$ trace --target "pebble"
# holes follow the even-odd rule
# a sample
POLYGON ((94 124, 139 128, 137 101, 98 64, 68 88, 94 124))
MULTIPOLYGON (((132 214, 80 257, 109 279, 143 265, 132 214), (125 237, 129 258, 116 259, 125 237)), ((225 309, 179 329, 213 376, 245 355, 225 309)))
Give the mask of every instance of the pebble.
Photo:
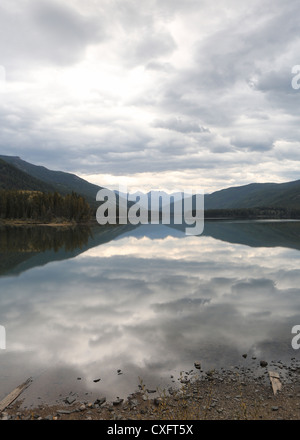
POLYGON ((268 364, 268 362, 262 360, 261 362, 260 360, 260 366, 262 367, 266 367, 268 364))
POLYGON ((194 364, 195 368, 200 370, 201 369, 201 365, 200 361, 195 361, 194 364))
POLYGON ((71 404, 75 402, 76 401, 76 397, 72 396, 68 396, 65 400, 66 403, 71 404))
POLYGON ((73 411, 66 410, 60 409, 62 410, 58 410, 57 413, 58 414, 71 414, 72 412, 73 411))
POLYGON ((94 403, 94 405, 99 405, 99 406, 103 405, 106 401, 106 397, 99 397, 101 398, 97 398, 94 403))
POLYGON ((153 401, 156 406, 159 406, 162 402, 162 398, 158 398, 160 397, 156 398, 155 397, 154 401, 153 401))
POLYGON ((134 407, 138 406, 138 402, 137 399, 133 399, 129 400, 129 403, 130 407, 134 407))
POLYGON ((116 406, 120 404, 124 401, 124 399, 120 399, 118 396, 117 399, 113 401, 113 405, 116 406))
POLYGON ((190 379, 186 377, 182 378, 181 378, 180 382, 183 384, 189 383, 190 381, 190 379))
POLYGON ((9 416, 7 412, 2 412, 2 416, 1 420, 9 420, 9 416))

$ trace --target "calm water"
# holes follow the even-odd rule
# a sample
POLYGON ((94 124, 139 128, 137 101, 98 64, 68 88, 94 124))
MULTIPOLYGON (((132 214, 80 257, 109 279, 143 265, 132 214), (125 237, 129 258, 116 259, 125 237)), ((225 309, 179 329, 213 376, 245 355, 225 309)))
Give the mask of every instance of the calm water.
POLYGON ((28 405, 61 399, 72 391, 83 397, 87 391, 91 400, 94 396, 105 395, 109 398, 125 397, 137 388, 140 376, 148 388, 172 384, 171 374, 176 380, 181 370, 188 371, 192 369, 195 360, 201 360, 204 369, 227 367, 249 361, 254 354, 259 359, 289 361, 291 357, 299 358, 299 353, 291 348, 291 328, 300 322, 300 222, 205 222, 204 234, 198 237, 186 236, 183 230, 161 225, 133 227, 98 227, 91 229, 58 230, 48 227, 34 228, 3 228, 0 232, 0 324, 5 326, 7 334, 7 350, 0 350, 0 399, 30 376, 35 380, 23 395, 28 405), (245 362, 242 353, 249 353, 245 362), (92 381, 101 378, 98 383, 92 381))

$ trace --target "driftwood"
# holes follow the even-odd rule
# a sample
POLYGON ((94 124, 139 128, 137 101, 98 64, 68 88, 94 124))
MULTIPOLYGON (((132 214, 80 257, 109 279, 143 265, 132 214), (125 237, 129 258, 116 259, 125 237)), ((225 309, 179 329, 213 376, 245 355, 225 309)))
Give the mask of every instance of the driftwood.
POLYGON ((31 383, 32 382, 32 378, 28 378, 24 383, 20 385, 16 388, 3 399, 0 403, 0 412, 1 412, 15 400, 31 383))
POLYGON ((271 383, 273 390, 274 395, 276 395, 278 391, 280 391, 282 387, 282 385, 280 381, 280 377, 278 373, 276 372, 269 371, 269 375, 271 383))

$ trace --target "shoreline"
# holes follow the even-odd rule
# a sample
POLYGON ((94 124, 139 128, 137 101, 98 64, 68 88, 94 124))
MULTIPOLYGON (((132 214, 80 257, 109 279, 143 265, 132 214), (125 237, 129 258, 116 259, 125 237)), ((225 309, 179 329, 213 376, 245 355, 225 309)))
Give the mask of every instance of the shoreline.
POLYGON ((68 222, 67 221, 63 222, 53 222, 45 223, 32 220, 33 221, 23 220, 2 220, 4 219, 0 220, 0 227, 3 226, 38 226, 59 227, 68 227, 85 226, 89 226, 92 224, 88 223, 84 223, 68 222))
POLYGON ((280 361, 261 364, 254 372, 243 366, 237 366, 227 369, 202 371, 200 364, 194 366, 193 370, 183 373, 178 379, 179 387, 171 387, 166 390, 148 389, 143 383, 126 398, 109 401, 101 394, 93 401, 78 399, 74 393, 60 397, 59 402, 53 405, 43 403, 31 408, 23 407, 22 394, 0 413, 0 420, 46 420, 183 420, 300 420, 300 361, 293 358, 291 363, 288 367, 280 361), (269 377, 269 371, 277 371, 282 387, 276 394, 269 377))
MULTIPOLYGON (((86 222, 66 221, 61 221, 41 222, 41 221, 26 219, 28 220, 14 219, 0 219, 0 226, 40 226, 63 227, 69 227, 86 226, 90 227, 95 226, 107 226, 109 225, 100 225, 94 218, 86 222)), ((277 222, 300 222, 300 218, 282 217, 284 218, 272 217, 262 217, 258 216, 256 217, 248 216, 250 217, 231 216, 219 217, 204 217, 204 221, 212 222, 217 221, 243 221, 247 222, 247 221, 270 222, 270 221, 277 222)), ((119 225, 118 222, 112 226, 119 225)), ((151 225, 151 222, 147 223, 147 224, 151 225)))

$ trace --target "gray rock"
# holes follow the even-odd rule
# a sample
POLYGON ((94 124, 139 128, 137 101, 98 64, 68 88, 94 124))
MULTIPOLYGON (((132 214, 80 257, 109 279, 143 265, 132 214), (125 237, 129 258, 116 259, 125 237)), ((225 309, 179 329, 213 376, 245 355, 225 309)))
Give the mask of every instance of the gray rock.
POLYGON ((99 406, 103 405, 106 401, 106 397, 99 397, 101 398, 97 398, 94 403, 94 405, 99 405, 99 406))
POLYGON ((260 361, 260 366, 262 367, 266 367, 268 364, 268 362, 264 361, 260 361))
POLYGON ((138 402, 137 399, 133 399, 129 400, 129 403, 130 407, 134 407, 138 406, 138 402))
POLYGON ((194 365, 196 369, 201 369, 201 365, 200 361, 196 361, 195 360, 194 365))
POLYGON ((120 399, 118 396, 117 399, 113 401, 113 405, 116 406, 121 404, 124 400, 125 399, 120 399))
POLYGON ((189 383, 190 381, 190 379, 186 377, 182 378, 181 378, 180 382, 183 384, 189 383))
POLYGON ((66 403, 71 404, 75 402, 76 401, 76 397, 72 396, 68 396, 65 400, 66 403))
POLYGON ((57 414, 67 414, 65 415, 70 414, 72 413, 72 412, 68 410, 66 410, 60 409, 62 410, 57 410, 57 414))

